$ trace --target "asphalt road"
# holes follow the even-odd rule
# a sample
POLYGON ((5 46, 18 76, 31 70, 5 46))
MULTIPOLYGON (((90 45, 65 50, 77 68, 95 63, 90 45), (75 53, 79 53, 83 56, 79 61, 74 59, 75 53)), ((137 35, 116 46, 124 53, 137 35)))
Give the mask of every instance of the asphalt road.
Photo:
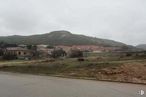
POLYGON ((127 84, 121 83, 106 82, 96 81, 85 80, 71 79, 62 78, 43 76, 39 76, 20 74, 2 73, 0 73, 0 97, 146 97, 146 95, 140 96, 138 93, 139 90, 143 90, 146 91, 146 85, 127 84))

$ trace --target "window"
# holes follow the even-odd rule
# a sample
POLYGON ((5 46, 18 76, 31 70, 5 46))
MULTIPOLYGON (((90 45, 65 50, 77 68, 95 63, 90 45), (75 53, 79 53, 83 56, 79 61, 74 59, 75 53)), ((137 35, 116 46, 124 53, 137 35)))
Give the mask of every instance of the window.
POLYGON ((18 55, 21 55, 21 52, 18 52, 18 55))
POLYGON ((24 55, 26 55, 26 52, 24 52, 24 55))

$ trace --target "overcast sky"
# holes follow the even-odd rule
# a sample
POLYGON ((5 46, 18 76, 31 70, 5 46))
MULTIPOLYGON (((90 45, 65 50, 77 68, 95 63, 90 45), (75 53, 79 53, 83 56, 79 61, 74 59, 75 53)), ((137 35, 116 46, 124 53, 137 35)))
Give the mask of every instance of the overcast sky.
POLYGON ((143 43, 142 44, 146 43, 146 0, 0 0, 0 36, 14 35, 27 35, 47 33, 51 31, 58 30, 67 30, 77 34, 83 34, 101 38, 105 38, 120 41, 125 43, 134 45, 143 43))

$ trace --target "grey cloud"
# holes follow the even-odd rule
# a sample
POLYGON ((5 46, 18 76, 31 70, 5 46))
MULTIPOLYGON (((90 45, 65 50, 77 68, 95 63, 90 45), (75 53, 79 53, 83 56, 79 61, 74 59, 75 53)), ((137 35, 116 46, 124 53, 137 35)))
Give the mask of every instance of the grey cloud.
POLYGON ((126 43, 135 45, 141 43, 146 43, 146 38, 145 40, 146 32, 146 10, 145 12, 146 6, 146 1, 144 0, 0 0, 0 34, 3 35, 11 35, 16 34, 23 35, 27 35, 39 33, 46 33, 55 30, 68 30, 74 33, 88 35, 96 37, 112 39, 126 43))

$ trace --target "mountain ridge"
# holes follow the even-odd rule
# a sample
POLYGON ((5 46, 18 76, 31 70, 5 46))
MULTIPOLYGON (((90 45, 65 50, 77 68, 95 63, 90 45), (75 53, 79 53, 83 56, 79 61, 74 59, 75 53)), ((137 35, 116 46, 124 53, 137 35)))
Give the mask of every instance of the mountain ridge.
POLYGON ((97 38, 89 36, 84 35, 74 34, 68 31, 62 30, 58 31, 53 31, 49 33, 41 34, 32 35, 26 36, 17 35, 9 36, 0 36, 0 41, 3 41, 8 43, 25 44, 39 44, 56 45, 93 45, 110 46, 126 46, 126 44, 112 40, 106 39, 97 38))
POLYGON ((146 44, 140 44, 136 46, 137 48, 141 49, 146 50, 146 44))

